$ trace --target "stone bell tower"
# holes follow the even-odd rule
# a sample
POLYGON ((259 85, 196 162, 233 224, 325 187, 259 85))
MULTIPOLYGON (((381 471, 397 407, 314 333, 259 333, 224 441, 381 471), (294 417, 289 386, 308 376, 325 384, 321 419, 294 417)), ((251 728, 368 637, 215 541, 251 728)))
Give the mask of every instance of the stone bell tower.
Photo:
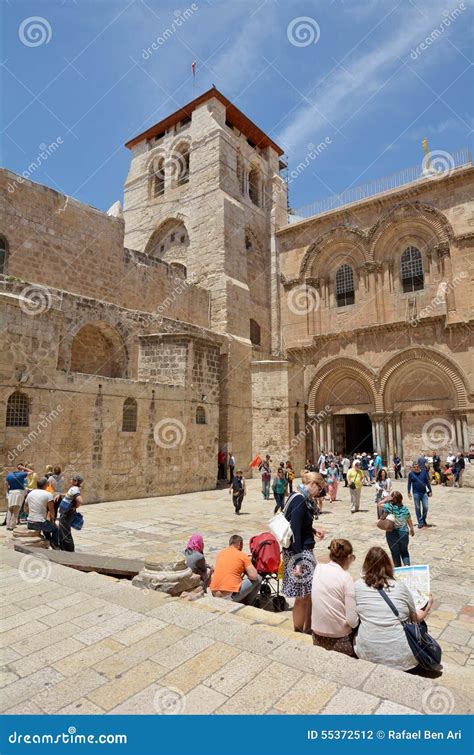
POLYGON ((133 157, 124 190, 125 245, 175 265, 191 282, 209 290, 211 297, 209 328, 226 336, 226 345, 221 353, 219 446, 234 451, 238 464, 247 467, 253 451, 252 436, 252 363, 269 359, 280 350, 278 282, 275 229, 287 222, 287 186, 280 175, 282 150, 246 116, 216 89, 213 88, 127 143, 133 157))

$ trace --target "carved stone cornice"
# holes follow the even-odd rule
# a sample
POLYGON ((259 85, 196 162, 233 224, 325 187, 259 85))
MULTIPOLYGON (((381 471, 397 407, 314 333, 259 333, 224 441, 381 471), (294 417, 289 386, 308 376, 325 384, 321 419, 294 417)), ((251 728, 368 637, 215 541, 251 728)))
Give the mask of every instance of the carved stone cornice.
POLYGON ((450 247, 448 242, 441 242, 434 246, 433 250, 436 254, 438 258, 439 259, 440 259, 446 256, 450 256, 450 247))

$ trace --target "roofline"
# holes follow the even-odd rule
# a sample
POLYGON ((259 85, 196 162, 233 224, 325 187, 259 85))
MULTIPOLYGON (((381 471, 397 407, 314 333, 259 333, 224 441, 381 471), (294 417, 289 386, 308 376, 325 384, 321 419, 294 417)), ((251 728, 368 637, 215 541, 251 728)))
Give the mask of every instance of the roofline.
POLYGON ((269 146, 276 151, 279 157, 284 154, 283 150, 264 132, 216 88, 213 87, 208 90, 159 122, 125 143, 125 147, 130 149, 138 143, 146 139, 150 139, 169 128, 176 123, 185 118, 191 116, 192 112, 201 104, 213 98, 217 99, 226 106, 228 119, 233 123, 234 120, 243 127, 239 129, 248 136, 252 135, 256 137, 253 140, 261 149, 269 146))

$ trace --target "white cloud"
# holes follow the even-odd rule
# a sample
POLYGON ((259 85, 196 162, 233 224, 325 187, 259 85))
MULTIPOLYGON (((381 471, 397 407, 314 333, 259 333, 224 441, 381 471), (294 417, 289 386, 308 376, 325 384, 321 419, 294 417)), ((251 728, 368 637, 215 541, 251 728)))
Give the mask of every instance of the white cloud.
MULTIPOLYGON (((362 51, 358 58, 343 62, 344 68, 336 68, 308 99, 292 116, 291 121, 279 136, 277 140, 287 152, 291 154, 310 141, 317 142, 320 132, 328 133, 332 128, 328 121, 338 127, 359 108, 363 109, 368 99, 382 89, 396 70, 401 64, 400 58, 405 58, 412 48, 431 32, 438 21, 437 12, 441 13, 442 5, 432 2, 429 15, 422 15, 415 11, 409 12, 406 8, 400 16, 391 16, 390 27, 398 31, 390 38, 381 41, 379 29, 376 38, 377 47, 365 53, 367 43, 360 46, 362 51), (312 101, 321 114, 311 105, 312 101)), ((427 55, 427 61, 432 56, 427 55)), ((390 84, 386 90, 388 94, 390 84)))

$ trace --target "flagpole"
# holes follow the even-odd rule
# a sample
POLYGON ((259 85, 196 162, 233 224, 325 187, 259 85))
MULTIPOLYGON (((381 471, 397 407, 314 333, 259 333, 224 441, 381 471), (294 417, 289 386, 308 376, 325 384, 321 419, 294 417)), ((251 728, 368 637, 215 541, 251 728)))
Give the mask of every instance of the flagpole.
POLYGON ((193 81, 192 85, 193 99, 195 99, 195 85, 196 65, 196 61, 195 59, 192 63, 192 71, 193 81))

